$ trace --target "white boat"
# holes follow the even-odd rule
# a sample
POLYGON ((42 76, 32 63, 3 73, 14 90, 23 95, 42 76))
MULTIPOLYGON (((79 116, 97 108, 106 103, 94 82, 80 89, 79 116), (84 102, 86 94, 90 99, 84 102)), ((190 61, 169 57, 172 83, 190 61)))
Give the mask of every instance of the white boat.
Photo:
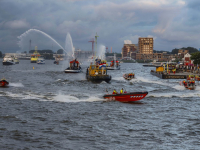
POLYGON ((15 64, 14 57, 6 55, 3 59, 3 65, 14 65, 15 64))
POLYGON ((120 70, 120 63, 119 65, 120 62, 116 60, 116 54, 114 54, 114 60, 112 61, 111 62, 110 66, 107 66, 106 69, 109 70, 120 70))
POLYGON ((37 64, 45 64, 45 60, 44 57, 38 57, 37 62, 37 64))

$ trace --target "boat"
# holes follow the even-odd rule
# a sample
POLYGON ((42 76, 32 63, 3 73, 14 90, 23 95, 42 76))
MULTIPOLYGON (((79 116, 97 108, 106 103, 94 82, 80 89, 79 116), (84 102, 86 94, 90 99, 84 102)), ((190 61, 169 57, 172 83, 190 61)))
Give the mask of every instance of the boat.
POLYGON ((196 74, 195 79, 196 81, 200 81, 200 77, 197 75, 196 74))
POLYGON ((15 64, 19 64, 19 59, 16 57, 14 57, 14 60, 15 64))
POLYGON ((111 61, 110 66, 107 66, 106 69, 109 70, 120 70, 120 65, 119 64, 120 62, 116 60, 116 54, 114 54, 114 60, 111 61))
POLYGON ((31 56, 31 63, 37 63, 37 61, 40 56, 40 55, 37 51, 37 46, 35 46, 35 51, 31 56))
POLYGON ((186 80, 184 80, 179 84, 183 85, 186 89, 192 90, 195 90, 196 86, 195 84, 195 80, 193 75, 191 76, 189 75, 186 80))
POLYGON ((9 82, 5 80, 7 79, 4 78, 2 79, 1 79, 0 83, 0 87, 5 87, 9 85, 9 82))
POLYGON ((44 57, 40 56, 39 56, 37 60, 37 64, 45 64, 45 60, 44 57))
POLYGON ((14 65, 15 64, 14 57, 7 55, 3 58, 3 63, 2 61, 3 65, 14 65))
POLYGON ((135 75, 134 73, 128 73, 123 75, 124 79, 129 80, 133 79, 135 75))
POLYGON ((107 70, 105 66, 104 65, 100 66, 99 66, 98 62, 97 64, 92 64, 91 62, 91 65, 87 68, 86 73, 86 79, 89 81, 91 81, 95 83, 102 83, 100 82, 104 81, 108 83, 110 82, 111 78, 111 76, 107 74, 107 70))
POLYGON ((59 65, 59 61, 56 61, 55 59, 54 64, 55 64, 59 65))
POLYGON ((111 61, 110 66, 105 67, 108 69, 106 70, 120 70, 120 68, 119 61, 113 61, 115 60, 111 61))
POLYGON ((75 58, 74 60, 70 61, 70 65, 66 70, 65 68, 65 73, 80 73, 81 71, 81 67, 79 61, 78 62, 75 58))
POLYGON ((133 92, 127 93, 125 92, 121 94, 116 93, 118 94, 106 94, 102 97, 105 97, 103 98, 109 100, 113 100, 121 102, 132 102, 140 100, 144 98, 145 98, 148 93, 149 92, 146 91, 142 92, 133 92))

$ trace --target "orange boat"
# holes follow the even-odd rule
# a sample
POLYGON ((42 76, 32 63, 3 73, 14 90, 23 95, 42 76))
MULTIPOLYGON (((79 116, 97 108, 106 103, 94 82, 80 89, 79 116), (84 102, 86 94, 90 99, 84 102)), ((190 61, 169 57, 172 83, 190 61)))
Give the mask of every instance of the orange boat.
POLYGON ((128 73, 123 75, 124 79, 129 80, 133 79, 135 75, 134 73, 128 73))
POLYGON ((5 87, 9 85, 9 82, 6 81, 6 79, 1 79, 0 83, 0 87, 5 87))
POLYGON ((191 90, 195 90, 196 87, 194 78, 190 78, 192 77, 188 78, 186 79, 188 80, 183 80, 181 85, 182 85, 187 89, 191 90))
POLYGON ((144 98, 145 98, 148 93, 149 92, 146 91, 142 92, 133 92, 120 94, 116 93, 118 94, 106 94, 102 97, 104 97, 104 99, 110 100, 114 100, 122 102, 132 102, 140 100, 144 98))

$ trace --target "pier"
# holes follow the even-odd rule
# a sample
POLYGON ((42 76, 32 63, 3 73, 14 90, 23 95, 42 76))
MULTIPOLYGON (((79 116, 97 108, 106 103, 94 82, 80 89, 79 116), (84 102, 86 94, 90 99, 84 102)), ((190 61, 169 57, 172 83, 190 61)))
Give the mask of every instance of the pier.
POLYGON ((200 76, 200 74, 193 73, 189 72, 175 73, 176 74, 172 73, 160 72, 156 72, 155 70, 151 70, 150 74, 151 72, 151 74, 156 76, 162 79, 186 79, 188 75, 200 76))

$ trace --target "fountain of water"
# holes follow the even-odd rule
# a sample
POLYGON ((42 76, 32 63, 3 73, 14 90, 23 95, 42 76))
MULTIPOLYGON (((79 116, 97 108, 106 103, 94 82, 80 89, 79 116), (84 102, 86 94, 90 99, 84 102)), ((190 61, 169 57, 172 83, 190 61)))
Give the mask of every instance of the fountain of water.
POLYGON ((65 49, 54 39, 49 35, 42 31, 35 29, 30 29, 28 30, 19 36, 18 35, 18 39, 20 39, 20 42, 19 40, 18 44, 21 49, 23 49, 23 46, 22 46, 25 41, 26 40, 28 39, 24 37, 28 36, 31 32, 36 32, 40 33, 50 39, 57 45, 62 49, 65 51, 65 49))
POLYGON ((75 59, 74 56, 75 58, 74 53, 74 49, 71 36, 70 33, 67 33, 65 43, 65 51, 67 52, 68 56, 73 58, 74 59, 75 59))
POLYGON ((100 45, 97 51, 97 55, 96 56, 102 60, 105 60, 105 56, 106 48, 104 45, 100 45))

